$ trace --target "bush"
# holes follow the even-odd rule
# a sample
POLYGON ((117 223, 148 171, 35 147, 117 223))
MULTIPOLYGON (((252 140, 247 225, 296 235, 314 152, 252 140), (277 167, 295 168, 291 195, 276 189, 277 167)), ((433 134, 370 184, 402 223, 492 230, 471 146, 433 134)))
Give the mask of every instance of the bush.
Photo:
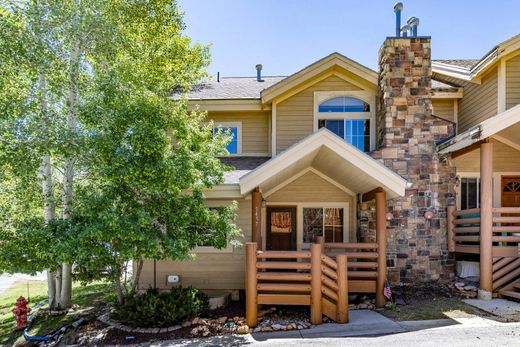
POLYGON ((159 292, 158 290, 150 289, 145 293, 136 295, 127 299, 123 305, 116 306, 115 310, 112 316, 117 320, 127 325, 134 327, 166 327, 181 323, 196 316, 206 315, 209 311, 209 301, 208 296, 197 289, 190 287, 185 288, 181 287, 174 287, 168 292, 159 292))

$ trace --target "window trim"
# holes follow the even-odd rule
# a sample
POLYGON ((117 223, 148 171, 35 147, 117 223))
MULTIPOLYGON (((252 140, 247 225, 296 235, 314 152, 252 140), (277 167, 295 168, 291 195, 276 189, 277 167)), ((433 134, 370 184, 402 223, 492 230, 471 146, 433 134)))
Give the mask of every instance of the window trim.
POLYGON ((316 91, 314 94, 314 101, 313 132, 319 131, 319 120, 337 120, 341 119, 344 121, 350 119, 366 119, 370 120, 370 147, 369 151, 375 150, 376 144, 376 130, 375 117, 376 97, 374 92, 368 91, 316 91), (370 112, 319 112, 319 105, 326 101, 338 97, 348 97, 360 99, 370 105, 370 112))
MULTIPOLYGON (((232 245, 228 243, 227 247, 220 249, 210 246, 196 246, 192 251, 193 254, 208 254, 229 253, 233 253, 234 249, 232 245)), ((206 200, 205 206, 209 208, 216 207, 224 207, 228 206, 231 202, 237 200, 206 200)))
POLYGON ((237 153, 231 154, 233 153, 229 153, 228 156, 241 156, 242 154, 242 122, 240 121, 234 121, 230 122, 214 122, 212 132, 216 128, 220 128, 233 127, 237 128, 237 153))
POLYGON ((320 202, 313 202, 311 203, 299 203, 297 206, 297 239, 298 249, 305 249, 310 248, 310 243, 303 242, 303 209, 306 208, 343 208, 343 242, 349 242, 349 211, 350 206, 349 202, 336 203, 334 202, 330 203, 320 202))
MULTIPOLYGON (((501 207, 501 180, 502 176, 512 176, 516 175, 520 176, 520 172, 515 172, 505 171, 503 172, 494 172, 492 176, 493 184, 492 199, 493 203, 493 207, 501 207)), ((458 179, 467 178, 480 178, 480 172, 457 172, 458 179)), ((461 184, 459 184, 455 187, 456 197, 456 207, 459 211, 461 208, 461 184)))

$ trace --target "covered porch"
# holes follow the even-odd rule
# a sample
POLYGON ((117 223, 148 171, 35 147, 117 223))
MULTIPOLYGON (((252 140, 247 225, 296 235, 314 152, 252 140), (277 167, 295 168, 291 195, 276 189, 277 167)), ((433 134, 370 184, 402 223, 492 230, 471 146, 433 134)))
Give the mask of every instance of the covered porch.
POLYGON ((344 323, 348 322, 348 293, 376 293, 376 306, 382 307, 386 302, 383 292, 386 279, 386 247, 387 199, 404 195, 407 183, 404 179, 356 148, 348 144, 324 128, 242 178, 240 184, 242 194, 252 193, 252 241, 246 246, 246 317, 250 326, 257 325, 257 306, 265 304, 310 305, 312 324, 320 324, 323 314, 333 320, 344 323), (357 208, 359 203, 374 200, 376 207, 376 233, 375 242, 357 243, 357 208))
MULTIPOLYGON (((520 299, 520 106, 516 106, 498 115, 459 135, 448 143, 439 147, 439 153, 449 155, 449 159, 457 168, 457 173, 464 177, 464 171, 478 171, 473 176, 476 195, 470 192, 468 187, 463 187, 459 193, 463 197, 458 199, 457 205, 448 206, 448 251, 461 255, 465 254, 478 256, 480 264, 480 278, 479 299, 490 299, 495 295, 520 299), (471 200, 475 201, 472 205, 471 200)), ((459 184, 465 185, 459 180, 459 184)))

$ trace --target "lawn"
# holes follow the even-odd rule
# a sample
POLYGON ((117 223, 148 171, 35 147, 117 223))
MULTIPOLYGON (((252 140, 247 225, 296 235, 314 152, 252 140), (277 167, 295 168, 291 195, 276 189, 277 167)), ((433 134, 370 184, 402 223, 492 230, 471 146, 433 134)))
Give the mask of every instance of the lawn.
MULTIPOLYGON (((30 332, 32 335, 40 335, 50 333, 65 324, 71 323, 80 317, 84 316, 88 317, 104 306, 110 291, 109 285, 104 283, 95 283, 87 285, 83 285, 79 283, 73 283, 73 302, 75 309, 70 312, 66 315, 52 317, 50 316, 40 316, 35 319, 33 327, 30 332)), ((24 339, 21 332, 14 332, 15 319, 11 312, 18 297, 23 296, 27 298, 29 293, 30 305, 28 306, 32 307, 42 300, 46 299, 47 295, 47 286, 46 282, 36 281, 21 281, 16 283, 3 293, 0 293, 0 345, 11 344, 19 344, 23 343, 24 339)))

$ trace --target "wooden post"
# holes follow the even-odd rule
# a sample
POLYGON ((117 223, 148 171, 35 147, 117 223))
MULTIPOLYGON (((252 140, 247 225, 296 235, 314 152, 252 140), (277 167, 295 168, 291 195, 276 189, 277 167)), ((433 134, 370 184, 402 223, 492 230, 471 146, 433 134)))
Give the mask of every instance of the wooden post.
POLYGON ((492 274, 493 253, 492 255, 492 228, 493 224, 492 199, 493 194, 492 190, 493 162, 493 143, 482 143, 480 146, 480 206, 481 210, 480 223, 480 288, 478 292, 479 299, 492 300, 493 283, 492 274))
POLYGON ((453 238, 454 237, 454 233, 453 231, 454 227, 453 220, 454 222, 454 217, 453 213, 455 212, 456 208, 455 206, 451 205, 450 204, 447 208, 447 233, 448 251, 451 252, 455 252, 455 242, 453 238))
POLYGON ((336 258, 337 264, 337 272, 338 278, 337 282, 338 286, 337 314, 337 322, 343 324, 348 322, 348 286, 347 259, 347 255, 343 254, 338 254, 336 258))
POLYGON ((310 307, 311 315, 311 324, 322 324, 322 309, 321 274, 321 265, 322 245, 317 243, 310 244, 311 256, 311 309, 310 307))
POLYGON ((258 249, 262 249, 261 225, 261 221, 262 199, 262 195, 258 187, 252 192, 252 241, 257 243, 258 249))
POLYGON ((386 299, 384 295, 384 286, 386 279, 387 266, 386 261, 387 238, 386 233, 386 191, 379 191, 375 193, 376 203, 376 239, 378 246, 378 261, 376 285, 376 307, 380 308, 385 306, 386 302, 386 299))
POLYGON ((246 245, 246 322, 249 327, 256 327, 258 320, 257 290, 257 270, 256 266, 257 260, 257 242, 247 242, 246 245))

